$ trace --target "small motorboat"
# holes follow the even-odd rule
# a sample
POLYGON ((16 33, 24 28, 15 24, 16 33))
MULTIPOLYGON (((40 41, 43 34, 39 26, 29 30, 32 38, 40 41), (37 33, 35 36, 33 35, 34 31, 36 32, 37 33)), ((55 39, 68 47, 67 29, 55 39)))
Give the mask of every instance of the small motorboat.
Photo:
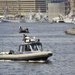
POLYGON ((11 50, 8 52, 0 52, 0 60, 11 60, 18 61, 25 60, 23 61, 36 60, 47 60, 48 58, 48 57, 52 56, 52 52, 50 51, 43 51, 42 44, 39 39, 35 40, 36 39, 31 39, 27 37, 24 38, 28 40, 23 41, 25 42, 19 46, 19 49, 17 53, 16 53, 12 50, 11 50))
POLYGON ((19 32, 20 33, 29 33, 29 29, 27 28, 23 29, 20 25, 19 32))

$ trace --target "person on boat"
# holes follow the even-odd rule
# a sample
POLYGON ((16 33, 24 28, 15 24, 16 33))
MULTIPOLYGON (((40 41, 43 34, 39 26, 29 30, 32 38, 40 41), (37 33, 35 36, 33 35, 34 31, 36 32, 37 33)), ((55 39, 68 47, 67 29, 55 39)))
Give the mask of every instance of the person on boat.
POLYGON ((22 30, 22 27, 20 25, 20 30, 22 30))
POLYGON ((24 43, 25 42, 29 42, 30 40, 30 38, 26 35, 24 33, 23 38, 24 43))
POLYGON ((19 32, 21 32, 23 30, 21 26, 20 25, 19 32))
POLYGON ((14 54, 14 52, 15 51, 11 50, 10 49, 9 54, 14 54))
POLYGON ((25 29, 26 31, 27 32, 29 33, 29 32, 28 28, 25 29))

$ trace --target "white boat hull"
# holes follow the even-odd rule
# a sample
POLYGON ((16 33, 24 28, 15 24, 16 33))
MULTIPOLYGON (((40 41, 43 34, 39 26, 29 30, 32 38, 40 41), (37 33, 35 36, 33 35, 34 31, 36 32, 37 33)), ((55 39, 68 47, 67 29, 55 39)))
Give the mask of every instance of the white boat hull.
POLYGON ((24 61, 29 60, 47 60, 48 57, 52 56, 52 52, 48 51, 49 52, 45 52, 39 51, 41 52, 33 52, 21 54, 0 54, 0 60, 26 60, 24 61))
POLYGON ((64 19, 64 22, 67 23, 72 23, 72 19, 66 18, 68 19, 64 19))
POLYGON ((14 20, 16 19, 12 20, 6 19, 2 19, 2 22, 18 22, 19 24, 20 20, 14 20))

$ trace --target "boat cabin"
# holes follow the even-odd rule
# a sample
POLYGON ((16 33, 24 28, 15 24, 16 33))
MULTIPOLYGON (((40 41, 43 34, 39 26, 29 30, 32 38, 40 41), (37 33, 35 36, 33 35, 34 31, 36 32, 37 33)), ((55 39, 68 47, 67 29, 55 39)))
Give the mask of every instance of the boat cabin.
POLYGON ((42 45, 40 42, 36 42, 32 43, 26 43, 19 46, 19 52, 23 52, 32 51, 42 51, 43 50, 42 45))

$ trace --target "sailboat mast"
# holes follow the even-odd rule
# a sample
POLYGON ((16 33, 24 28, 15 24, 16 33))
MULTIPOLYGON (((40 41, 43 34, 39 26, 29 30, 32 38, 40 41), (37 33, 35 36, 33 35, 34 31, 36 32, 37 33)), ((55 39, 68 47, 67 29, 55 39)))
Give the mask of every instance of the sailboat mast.
POLYGON ((7 0, 6 1, 4 13, 5 18, 6 17, 8 13, 8 9, 7 0))
POLYGON ((18 14, 20 14, 20 0, 17 0, 18 8, 18 14))

